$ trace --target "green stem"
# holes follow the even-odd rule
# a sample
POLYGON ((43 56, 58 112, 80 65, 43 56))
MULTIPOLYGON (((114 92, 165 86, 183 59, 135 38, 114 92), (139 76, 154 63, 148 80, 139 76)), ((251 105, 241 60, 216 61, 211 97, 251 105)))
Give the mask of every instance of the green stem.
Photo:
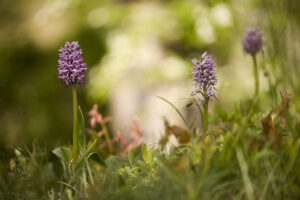
POLYGON ((204 106, 203 104, 204 108, 204 116, 203 114, 204 119, 203 132, 206 133, 208 125, 208 106, 209 98, 206 97, 206 92, 205 90, 204 101, 204 106))
POLYGON ((78 117, 77 112, 77 98, 76 87, 74 86, 72 87, 73 103, 73 158, 75 162, 77 160, 78 146, 78 133, 77 128, 78 126, 77 115, 78 117))
POLYGON ((252 106, 248 115, 247 115, 245 123, 247 123, 250 119, 256 108, 258 103, 259 84, 259 79, 258 68, 257 64, 256 55, 252 55, 253 63, 254 71, 253 69, 255 81, 255 87, 254 98, 252 106))
POLYGON ((254 70, 255 84, 255 88, 254 97, 257 97, 259 92, 259 79, 258 68, 256 59, 256 55, 252 55, 254 70))

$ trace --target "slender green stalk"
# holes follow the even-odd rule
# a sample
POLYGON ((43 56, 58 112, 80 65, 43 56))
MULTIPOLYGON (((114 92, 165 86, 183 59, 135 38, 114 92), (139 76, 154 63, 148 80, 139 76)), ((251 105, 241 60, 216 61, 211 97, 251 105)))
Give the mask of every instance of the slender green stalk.
POLYGON ((77 98, 76 87, 74 86, 72 87, 73 103, 73 158, 75 162, 77 160, 78 148, 78 134, 77 127, 78 129, 77 110, 77 98))
POLYGON ((252 55, 254 70, 255 86, 254 98, 255 97, 257 97, 259 92, 259 76, 257 63, 256 59, 256 55, 252 55))
POLYGON ((259 77, 258 68, 257 64, 256 55, 252 55, 253 63, 253 69, 255 81, 255 89, 253 103, 249 113, 248 114, 246 118, 245 124, 246 123, 250 120, 250 119, 256 108, 258 103, 259 86, 259 77))
POLYGON ((158 98, 164 101, 174 108, 175 110, 179 115, 184 122, 187 127, 189 128, 191 134, 193 132, 192 130, 193 128, 189 124, 182 114, 181 113, 176 107, 177 106, 174 106, 171 102, 164 98, 159 96, 155 96, 158 98))
POLYGON ((204 112, 203 117, 204 119, 203 132, 206 133, 208 125, 208 108, 209 98, 205 97, 208 95, 206 95, 207 91, 205 91, 204 96, 204 103, 203 108, 204 106, 204 112))
MULTIPOLYGON (((204 120, 203 113, 198 102, 197 102, 195 98, 194 101, 197 107, 200 114, 201 124, 203 125, 204 124, 204 120)), ((194 136, 196 136, 196 130, 193 131, 194 136)))
POLYGON ((209 99, 207 98, 205 98, 204 103, 204 113, 203 118, 204 116, 204 125, 203 132, 206 133, 208 125, 208 105, 209 99))

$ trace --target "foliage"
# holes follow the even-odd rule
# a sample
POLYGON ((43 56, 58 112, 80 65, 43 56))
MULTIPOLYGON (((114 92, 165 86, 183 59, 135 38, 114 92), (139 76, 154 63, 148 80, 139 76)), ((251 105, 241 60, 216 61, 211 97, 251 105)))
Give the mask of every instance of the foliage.
MULTIPOLYGON (((238 1, 207 0, 199 1, 192 0, 138 1, 129 0, 101 1, 65 0, 48 1, 44 4, 37 0, 31 0, 27 2, 6 0, 0 3, 0 11, 2 29, 0 33, 1 53, 0 86, 1 91, 0 106, 3 110, 0 115, 1 126, 0 139, 0 200, 27 199, 75 200, 84 199, 141 199, 188 200, 232 199, 239 200, 300 199, 300 142, 299 103, 300 93, 299 74, 299 36, 300 29, 299 4, 297 0, 277 1, 270 0, 238 1), (134 77, 133 71, 138 73, 138 84, 144 95, 160 85, 177 87, 177 83, 186 82, 190 76, 187 59, 199 56, 204 49, 216 56, 220 85, 216 101, 206 106, 206 112, 193 98, 183 111, 162 95, 157 97, 176 111, 184 126, 172 123, 164 117, 164 133, 157 144, 151 145, 142 142, 143 134, 138 118, 134 118, 127 137, 112 128, 113 118, 107 115, 111 89, 134 77), (55 71, 57 48, 66 38, 81 42, 89 74, 87 87, 79 89, 79 101, 84 109, 97 102, 100 108, 96 103, 90 113, 78 107, 78 121, 75 125, 78 137, 78 149, 77 160, 72 153, 72 147, 69 143, 71 124, 70 100, 56 79, 57 71, 55 71), (264 42, 263 51, 258 52, 254 59, 256 87, 261 87, 252 99, 247 87, 251 63, 241 56, 241 36, 245 25, 260 25, 264 42), (209 121, 207 131, 202 132, 204 119, 209 121), (170 140, 175 137, 178 143, 170 148, 170 140), (89 114, 89 120, 84 119, 89 114)), ((117 93, 117 98, 124 98, 117 93)))
POLYGON ((281 105, 273 108, 266 116, 255 112, 250 118, 244 117, 235 106, 229 113, 217 106, 215 112, 210 118, 211 124, 208 134, 196 140, 192 139, 173 148, 169 153, 165 153, 162 146, 155 148, 143 144, 132 149, 124 155, 120 152, 103 160, 97 153, 89 153, 95 150, 96 140, 82 149, 78 163, 71 163, 72 151, 66 147, 58 147, 52 152, 46 153, 37 147, 32 153, 25 147, 14 150, 14 156, 6 163, 1 163, 1 189, 0 198, 5 199, 143 199, 298 199, 300 195, 299 185, 300 181, 299 169, 300 165, 300 147, 299 130, 295 129, 297 125, 297 117, 291 114, 289 110, 290 100, 287 93, 283 96, 281 105), (4 174, 5 169, 9 172, 4 174))

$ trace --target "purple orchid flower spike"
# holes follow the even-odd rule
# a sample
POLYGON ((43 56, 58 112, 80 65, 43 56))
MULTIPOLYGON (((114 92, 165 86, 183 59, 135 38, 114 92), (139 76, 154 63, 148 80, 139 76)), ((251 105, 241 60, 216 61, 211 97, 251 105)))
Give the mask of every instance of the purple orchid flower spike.
POLYGON ((197 94, 201 94, 201 96, 199 100, 203 103, 205 99, 206 98, 210 99, 208 100, 216 99, 216 87, 217 80, 214 61, 210 55, 206 52, 204 53, 203 53, 201 58, 202 58, 201 62, 196 59, 193 59, 192 61, 194 65, 192 68, 194 70, 192 79, 194 82, 195 89, 193 91, 191 95, 194 96, 197 94))
POLYGON ((264 42, 262 37, 262 33, 260 32, 258 28, 254 28, 252 29, 248 28, 245 33, 243 39, 242 44, 243 42, 243 48, 245 52, 251 54, 252 56, 254 55, 262 49, 264 42))
POLYGON ((86 75, 86 65, 83 61, 82 55, 82 51, 78 43, 79 42, 66 42, 64 47, 59 50, 60 51, 58 63, 58 77, 66 87, 67 87, 80 84, 84 84, 86 75))

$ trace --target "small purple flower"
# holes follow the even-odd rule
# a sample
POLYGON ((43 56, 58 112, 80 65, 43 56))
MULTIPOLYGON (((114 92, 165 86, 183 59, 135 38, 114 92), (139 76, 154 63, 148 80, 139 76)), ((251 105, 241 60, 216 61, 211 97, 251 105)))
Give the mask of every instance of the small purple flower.
POLYGON ((216 99, 216 87, 217 80, 214 61, 211 56, 206 53, 208 52, 206 52, 202 54, 202 58, 200 63, 197 59, 193 59, 192 61, 195 65, 191 68, 194 70, 192 79, 194 83, 195 88, 191 95, 193 96, 199 93, 201 94, 203 98, 198 98, 200 102, 204 102, 204 98, 208 98, 210 100, 214 98, 216 99))
POLYGON ((86 64, 83 61, 82 55, 82 51, 78 43, 79 42, 66 42, 64 48, 59 49, 58 71, 58 77, 66 87, 67 87, 79 84, 83 84, 85 81, 86 68, 86 64))
POLYGON ((252 29, 248 28, 245 33, 243 39, 242 44, 243 42, 243 48, 245 52, 251 54, 252 56, 256 54, 257 52, 261 50, 264 43, 261 32, 260 32, 258 28, 256 28, 252 29))

